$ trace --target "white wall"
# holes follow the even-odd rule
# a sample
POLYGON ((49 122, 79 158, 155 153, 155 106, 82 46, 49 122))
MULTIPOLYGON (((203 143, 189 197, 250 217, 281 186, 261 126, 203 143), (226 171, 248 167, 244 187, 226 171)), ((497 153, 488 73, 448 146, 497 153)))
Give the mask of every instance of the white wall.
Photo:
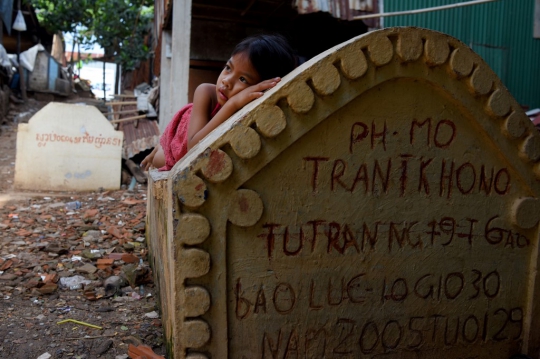
MULTIPOLYGON (((87 63, 83 63, 83 66, 80 70, 80 75, 81 79, 88 80, 91 82, 91 85, 101 84, 103 83, 103 62, 94 61, 87 63)), ((106 96, 107 97, 114 95, 116 72, 116 64, 112 63, 106 63, 105 70, 105 83, 107 87, 106 96)), ((98 89, 94 88, 92 90, 95 95, 100 98, 103 98, 103 93, 102 86, 100 85, 98 89)))

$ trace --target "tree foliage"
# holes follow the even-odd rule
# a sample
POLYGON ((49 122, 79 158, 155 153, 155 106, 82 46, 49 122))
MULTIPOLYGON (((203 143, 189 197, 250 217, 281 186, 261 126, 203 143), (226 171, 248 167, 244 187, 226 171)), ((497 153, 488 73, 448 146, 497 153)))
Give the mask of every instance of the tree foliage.
POLYGON ((96 43, 105 49, 105 55, 113 59, 127 70, 132 69, 137 66, 140 61, 148 57, 149 49, 143 42, 150 32, 153 19, 153 0, 28 0, 36 10, 41 23, 46 29, 54 33, 61 32, 67 32, 72 33, 79 43, 90 46, 96 43))

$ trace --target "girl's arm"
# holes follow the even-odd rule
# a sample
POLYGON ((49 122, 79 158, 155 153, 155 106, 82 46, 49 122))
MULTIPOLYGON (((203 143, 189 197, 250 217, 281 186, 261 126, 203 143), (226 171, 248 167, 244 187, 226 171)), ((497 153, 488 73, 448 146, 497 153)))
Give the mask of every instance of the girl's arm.
POLYGON ((162 148, 160 144, 158 143, 151 153, 144 158, 140 165, 143 170, 144 171, 148 171, 152 166, 156 168, 164 167, 165 163, 165 156, 162 148))
POLYGON ((209 123, 211 111, 217 102, 215 91, 216 93, 216 85, 206 83, 198 86, 194 92, 192 112, 188 127, 188 150, 191 149, 202 137, 196 135, 209 123))
POLYGON ((201 140, 209 133, 243 107, 254 100, 261 97, 265 91, 275 86, 280 81, 280 77, 264 81, 249 87, 236 94, 228 100, 212 119, 210 119, 210 114, 212 110, 212 104, 217 103, 215 85, 209 84, 203 84, 197 87, 194 96, 193 107, 188 132, 188 150, 190 149, 201 140))

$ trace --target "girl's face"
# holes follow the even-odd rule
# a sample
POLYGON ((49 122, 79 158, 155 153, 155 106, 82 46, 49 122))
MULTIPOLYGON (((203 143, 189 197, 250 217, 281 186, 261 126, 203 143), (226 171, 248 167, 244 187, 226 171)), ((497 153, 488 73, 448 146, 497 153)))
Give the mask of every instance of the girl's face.
POLYGON ((259 83, 261 80, 259 75, 253 66, 248 56, 244 53, 239 53, 232 56, 227 62, 218 79, 216 86, 216 90, 217 100, 220 105, 224 105, 229 99, 241 91, 248 87, 259 83))

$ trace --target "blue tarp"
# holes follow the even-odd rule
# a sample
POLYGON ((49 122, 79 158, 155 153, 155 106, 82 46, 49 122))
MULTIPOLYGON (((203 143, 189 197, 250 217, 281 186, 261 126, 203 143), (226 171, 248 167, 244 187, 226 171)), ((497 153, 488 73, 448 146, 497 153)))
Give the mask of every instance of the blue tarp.
POLYGON ((0 16, 2 19, 3 23, 6 28, 9 35, 11 35, 12 18, 13 6, 13 1, 15 0, 0 0, 0 16))

